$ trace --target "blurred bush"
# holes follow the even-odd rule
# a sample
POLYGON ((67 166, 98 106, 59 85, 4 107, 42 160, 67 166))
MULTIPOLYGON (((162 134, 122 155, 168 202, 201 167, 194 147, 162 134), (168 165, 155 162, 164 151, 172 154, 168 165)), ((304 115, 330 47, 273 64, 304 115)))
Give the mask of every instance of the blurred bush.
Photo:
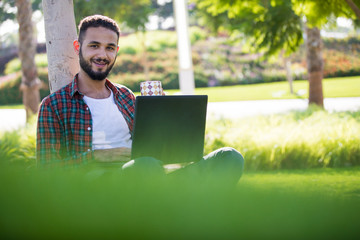
MULTIPOLYGON (((355 239, 359 232, 357 219, 360 213, 358 198, 342 199, 338 196, 330 197, 321 191, 312 195, 297 192, 297 185, 291 185, 285 190, 281 191, 271 186, 265 189, 253 186, 251 182, 243 183, 237 188, 228 189, 214 186, 200 178, 192 177, 180 182, 170 178, 164 181, 144 175, 144 180, 122 176, 118 168, 105 170, 100 168, 67 170, 53 169, 35 169, 25 170, 0 166, 0 220, 1 224, 0 239, 7 239, 159 239, 266 239, 270 236, 274 239, 355 239)), ((275 186, 283 184, 282 178, 275 186)))
MULTIPOLYGON (((13 79, 2 84, 0 84, 0 105, 22 104, 22 94, 20 90, 21 79, 21 75, 13 75, 13 79)), ((42 87, 40 90, 40 97, 41 99, 45 97, 50 93, 49 89, 48 78, 48 72, 47 68, 39 68, 38 71, 38 76, 39 78, 42 82, 42 87)))
MULTIPOLYGON (((197 27, 192 27, 189 32, 192 45, 192 56, 196 87, 227 86, 231 85, 265 83, 281 81, 286 81, 286 75, 282 56, 276 56, 267 60, 263 60, 260 54, 250 54, 246 48, 237 42, 231 41, 226 36, 216 37, 209 37, 205 30, 197 27)), ((178 64, 176 44, 176 31, 151 31, 144 34, 131 34, 120 38, 118 58, 109 77, 112 81, 126 85, 134 91, 139 91, 139 82, 147 80, 161 80, 164 89, 178 89, 178 64), (147 58, 145 62, 143 45, 141 41, 145 41, 147 58), (146 63, 149 70, 148 79, 144 72, 146 63)), ((360 75, 360 38, 353 37, 345 39, 324 39, 324 77, 339 77, 360 75)), ((19 82, 19 77, 14 77, 11 81, 0 85, 0 105, 21 103, 21 94, 18 90, 19 82)), ((307 79, 305 51, 304 44, 298 51, 290 56, 293 80, 307 79)), ((36 63, 39 69, 40 80, 43 80, 45 89, 41 91, 42 98, 49 93, 48 88, 46 54, 36 55, 36 63)), ((19 73, 20 69, 20 59, 14 59, 6 65, 6 74, 19 73)))
POLYGON ((35 137, 36 133, 36 125, 35 123, 36 117, 33 117, 28 123, 27 127, 23 128, 19 130, 8 132, 0 132, 0 165, 9 165, 27 167, 35 166, 36 162, 35 157, 35 151, 36 141, 35 137))
POLYGON ((339 167, 360 166, 360 133, 360 112, 329 113, 316 107, 313 107, 303 112, 294 112, 289 114, 283 115, 262 116, 236 120, 221 119, 211 123, 207 122, 207 128, 205 144, 205 151, 210 152, 215 149, 222 147, 229 146, 236 148, 244 155, 246 169, 251 170, 298 169, 316 168, 323 167, 339 167))
MULTIPOLYGON (((19 58, 15 58, 6 64, 6 67, 4 72, 6 75, 14 73, 21 71, 21 63, 19 58)), ((45 54, 37 54, 35 57, 35 63, 38 68, 46 68, 48 64, 47 59, 47 55, 45 54)))
MULTIPOLYGON (((208 121, 205 136, 205 155, 221 147, 233 147, 241 152, 245 158, 245 166, 247 170, 301 169, 325 167, 339 167, 360 166, 360 115, 360 111, 352 112, 329 113, 316 107, 312 107, 304 112, 299 111, 281 115, 263 116, 235 120, 223 119, 208 121)), ((16 160, 29 158, 34 160, 35 154, 35 123, 25 129, 11 133, 0 133, 0 162, 5 159, 16 160)))

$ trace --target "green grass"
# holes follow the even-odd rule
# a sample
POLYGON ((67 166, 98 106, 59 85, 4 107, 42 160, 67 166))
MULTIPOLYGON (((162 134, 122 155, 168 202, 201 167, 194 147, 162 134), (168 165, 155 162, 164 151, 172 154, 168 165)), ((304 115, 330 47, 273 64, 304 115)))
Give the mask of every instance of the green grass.
MULTIPOLYGON (((300 91, 304 93, 304 95, 291 95, 289 89, 289 84, 286 82, 281 82, 247 85, 241 85, 224 87, 204 88, 196 89, 195 94, 204 94, 209 96, 209 101, 212 102, 233 101, 254 100, 281 99, 292 99, 301 98, 308 99, 308 81, 302 80, 300 81, 295 81, 293 86, 295 94, 300 91)), ((323 80, 323 93, 325 98, 342 97, 360 97, 360 77, 344 77, 342 78, 331 78, 323 80)))
MULTIPOLYGON (((205 136, 205 155, 221 147, 232 147, 240 151, 246 159, 245 166, 248 170, 305 169, 328 167, 339 167, 360 166, 360 112, 349 112, 331 113, 315 108, 309 108, 308 110, 268 116, 261 116, 238 119, 208 119, 205 136)), ((30 157, 35 155, 33 147, 35 146, 35 120, 20 137, 20 131, 13 133, 7 141, 0 132, 0 148, 4 148, 1 153, 5 156, 26 156, 30 157), (32 144, 27 145, 28 141, 32 144)))
POLYGON ((304 112, 294 112, 286 114, 252 117, 234 120, 227 119, 213 120, 207 122, 205 141, 205 150, 207 153, 221 147, 230 146, 240 151, 245 156, 247 169, 252 170, 293 169, 301 169, 323 167, 339 167, 360 165, 360 112, 329 113, 325 111, 315 108, 311 108, 304 112))
POLYGON ((0 109, 24 109, 24 105, 22 104, 16 104, 12 105, 0 105, 0 109))
MULTIPOLYGON (((7 63, 5 70, 5 75, 11 74, 17 72, 19 72, 21 69, 21 63, 19 58, 16 58, 7 63)), ((37 54, 35 57, 35 61, 36 65, 38 68, 42 68, 47 67, 48 63, 47 62, 47 55, 45 54, 37 54)))
POLYGON ((283 170, 263 172, 249 172, 245 174, 240 182, 239 186, 249 187, 259 189, 267 192, 271 191, 286 192, 290 190, 298 194, 307 195, 321 195, 325 197, 344 198, 348 199, 352 198, 356 199, 360 199, 360 167, 349 167, 347 168, 330 168, 298 170, 283 170))
POLYGON ((121 175, 119 169, 108 167, 104 168, 85 166, 73 169, 35 168, 34 155, 35 123, 23 131, 0 134, 0 209, 1 239, 54 239, 77 239, 81 238, 112 239, 118 237, 136 239, 171 239, 277 239, 349 239, 359 236, 360 196, 360 138, 360 112, 348 113, 329 113, 310 108, 308 111, 265 117, 257 117, 233 121, 221 120, 208 122, 206 136, 206 150, 210 151, 222 146, 233 146, 245 155, 245 172, 235 189, 211 184, 219 181, 214 177, 206 180, 193 176, 181 181, 160 178, 155 175, 136 177, 121 175), (277 169, 284 168, 303 168, 301 169, 277 169))
MULTIPOLYGON (((300 80, 294 82, 293 88, 295 93, 301 93, 299 94, 290 94, 288 82, 279 82, 245 85, 240 85, 220 87, 202 88, 195 88, 195 94, 200 95, 208 95, 210 102, 238 101, 255 100, 285 99, 308 99, 308 80, 300 80)), ((357 77, 330 78, 323 80, 323 93, 325 98, 346 97, 360 97, 360 77, 356 76, 357 77)), ((168 95, 179 94, 179 90, 169 90, 163 89, 168 95)), ((135 95, 139 96, 140 92, 136 92, 135 95)))
MULTIPOLYGON (((296 95, 291 95, 289 92, 289 86, 287 82, 279 82, 262 84, 242 85, 222 87, 202 88, 197 88, 194 93, 200 95, 204 94, 209 96, 209 102, 237 101, 256 100, 281 99, 295 99, 297 98, 308 99, 308 82, 304 80, 294 82, 294 92, 302 92, 305 94, 300 96, 296 95)), ((332 78, 323 80, 324 96, 325 98, 344 97, 360 97, 360 77, 345 77, 341 78, 332 78)), ((23 105, 6 105, 0 106, 0 109, 12 108, 17 109, 23 108, 23 105)), ((164 90, 168 95, 179 94, 179 90, 164 90)), ((136 97, 140 95, 140 92, 135 92, 136 97)))
POLYGON ((360 212, 359 201, 360 168, 302 171, 284 171, 261 173, 245 173, 236 189, 232 189, 215 187, 195 177, 182 182, 176 181, 165 181, 155 178, 141 180, 121 177, 118 169, 108 169, 104 175, 93 177, 91 170, 77 169, 60 171, 55 169, 22 171, 16 168, 5 168, 0 168, 0 194, 7 197, 0 198, 0 220, 2 227, 0 235, 2 239, 12 238, 17 239, 29 238, 34 239, 77 239, 81 238, 102 239, 113 239, 119 236, 123 238, 142 239, 239 239, 239 235, 245 239, 349 239, 359 235, 358 221, 360 212))

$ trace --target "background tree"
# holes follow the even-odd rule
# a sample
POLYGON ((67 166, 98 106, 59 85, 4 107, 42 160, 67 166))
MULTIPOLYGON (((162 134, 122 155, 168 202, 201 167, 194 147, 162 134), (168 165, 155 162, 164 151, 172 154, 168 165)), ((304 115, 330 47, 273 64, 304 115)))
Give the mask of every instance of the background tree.
POLYGON ((151 0, 152 6, 155 10, 154 15, 158 16, 158 29, 165 29, 163 25, 163 24, 167 18, 172 17, 174 16, 174 12, 173 1, 171 0, 167 0, 160 4, 159 4, 157 0, 151 0))
POLYGON ((19 27, 19 56, 21 61, 22 81, 20 88, 23 94, 23 102, 25 107, 27 119, 33 114, 37 113, 38 107, 40 100, 40 95, 39 90, 41 83, 38 77, 35 61, 36 47, 36 36, 34 33, 34 29, 32 19, 33 7, 35 9, 39 9, 40 0, 4 0, 0 2, 0 18, 1 22, 5 21, 9 19, 18 21, 19 27))
MULTIPOLYGON (((322 45, 319 28, 325 24, 339 17, 354 18, 354 13, 349 6, 346 0, 325 0, 321 1, 313 0, 229 0, 194 0, 200 10, 209 14, 216 18, 207 18, 208 22, 213 22, 212 26, 216 28, 222 25, 226 29, 233 33, 240 32, 244 34, 252 43, 256 51, 261 51, 265 52, 265 56, 269 55, 273 55, 283 49, 288 53, 295 52, 303 41, 302 34, 305 27, 307 36, 307 64, 309 84, 309 104, 314 103, 323 107, 322 80, 322 73, 323 63, 321 51, 322 45), (301 22, 304 17, 306 20, 305 25, 301 22)), ((358 0, 351 0, 358 6, 358 0)))

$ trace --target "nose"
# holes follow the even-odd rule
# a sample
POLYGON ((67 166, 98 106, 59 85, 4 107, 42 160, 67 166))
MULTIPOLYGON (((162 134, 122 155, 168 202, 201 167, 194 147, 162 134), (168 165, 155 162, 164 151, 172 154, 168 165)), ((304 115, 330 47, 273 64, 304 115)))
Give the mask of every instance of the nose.
POLYGON ((96 55, 97 58, 106 59, 107 59, 106 49, 104 47, 100 47, 100 49, 99 47, 96 55))

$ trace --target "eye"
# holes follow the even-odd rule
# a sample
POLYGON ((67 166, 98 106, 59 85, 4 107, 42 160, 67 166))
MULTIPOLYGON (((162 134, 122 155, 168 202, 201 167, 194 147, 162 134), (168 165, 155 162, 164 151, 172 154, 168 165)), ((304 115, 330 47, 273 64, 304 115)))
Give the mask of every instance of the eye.
POLYGON ((90 48, 97 48, 98 46, 94 44, 89 45, 90 48))
POLYGON ((109 50, 112 51, 116 50, 115 49, 115 47, 110 46, 106 48, 109 50))

